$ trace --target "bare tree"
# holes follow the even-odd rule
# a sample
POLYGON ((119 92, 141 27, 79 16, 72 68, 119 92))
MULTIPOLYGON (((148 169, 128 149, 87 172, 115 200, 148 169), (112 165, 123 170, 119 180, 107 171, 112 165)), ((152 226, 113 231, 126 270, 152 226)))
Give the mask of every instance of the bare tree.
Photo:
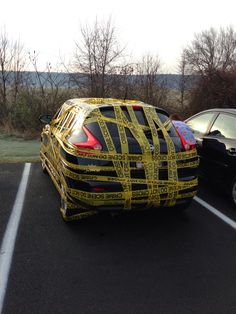
POLYGON ((10 82, 12 94, 12 102, 16 104, 18 94, 23 87, 24 85, 24 77, 23 73, 25 69, 26 61, 26 56, 25 54, 23 45, 18 41, 14 43, 12 48, 13 52, 12 73, 11 82, 10 82))
POLYGON ((131 63, 125 63, 124 61, 124 63, 120 65, 113 69, 113 74, 109 76, 109 97, 123 99, 123 100, 133 98, 133 92, 134 86, 133 81, 134 65, 131 63))
MULTIPOLYGON (((34 50, 32 55, 29 51, 29 58, 30 62, 34 69, 35 75, 36 73, 37 81, 37 85, 40 89, 41 92, 41 96, 44 101, 46 101, 45 85, 45 81, 44 72, 40 72, 38 68, 38 54, 34 50)), ((32 78, 30 76, 30 80, 29 83, 33 83, 31 81, 32 78)))
POLYGON ((111 18, 105 23, 101 23, 96 20, 92 27, 86 26, 81 28, 82 42, 76 42, 76 50, 74 60, 74 72, 76 72, 73 76, 78 85, 86 88, 87 95, 92 96, 103 97, 109 94, 112 76, 116 73, 118 63, 125 48, 120 48, 117 38, 115 27, 111 24, 111 18), (80 76, 76 75, 76 73, 82 73, 86 75, 80 76))
POLYGON ((204 31, 199 34, 195 34, 195 37, 190 46, 185 49, 186 58, 191 66, 193 72, 202 75, 211 75, 216 70, 228 70, 236 66, 236 34, 232 27, 228 27, 227 29, 220 28, 220 32, 213 28, 209 30, 204 31))
POLYGON ((11 66, 13 57, 10 45, 10 42, 8 37, 5 31, 1 33, 0 38, 0 94, 1 110, 1 114, 4 119, 7 113, 7 87, 8 79, 10 75, 11 66))
POLYGON ((158 79, 158 74, 160 74, 160 61, 158 56, 153 56, 149 54, 142 57, 141 61, 136 64, 135 73, 135 77, 134 82, 135 86, 134 88, 136 93, 135 98, 139 98, 145 102, 158 106, 162 106, 166 103, 168 90, 166 86, 166 81, 162 79, 162 80, 158 79))
POLYGON ((198 111, 200 110, 218 106, 220 107, 231 106, 236 107, 236 99, 232 87, 234 84, 235 75, 234 74, 236 67, 236 34, 232 27, 227 27, 229 28, 217 30, 212 28, 195 35, 195 37, 191 44, 185 50, 187 63, 191 70, 192 74, 197 77, 191 91, 191 100, 190 104, 194 111, 198 111))
POLYGON ((10 109, 11 103, 15 101, 21 85, 23 81, 22 76, 22 71, 24 68, 24 64, 25 60, 24 56, 23 47, 19 41, 11 41, 8 36, 5 30, 0 34, 0 116, 4 122, 7 117, 10 109))
POLYGON ((69 87, 69 83, 67 80, 68 76, 67 76, 61 71, 57 67, 53 70, 52 66, 50 62, 46 64, 46 67, 44 71, 40 71, 38 65, 38 55, 34 50, 33 54, 29 54, 29 58, 32 65, 34 69, 34 73, 29 73, 27 88, 29 93, 33 94, 38 93, 40 97, 41 101, 41 110, 47 110, 51 112, 55 111, 55 109, 65 98, 69 96, 70 92, 68 92, 69 87), (35 82, 33 79, 34 76, 35 82))
POLYGON ((176 99, 177 97, 177 102, 180 108, 179 109, 183 112, 187 102, 189 98, 189 94, 191 86, 193 79, 190 73, 188 60, 187 59, 185 50, 183 50, 181 56, 181 57, 177 66, 178 79, 177 80, 177 89, 178 93, 176 99))

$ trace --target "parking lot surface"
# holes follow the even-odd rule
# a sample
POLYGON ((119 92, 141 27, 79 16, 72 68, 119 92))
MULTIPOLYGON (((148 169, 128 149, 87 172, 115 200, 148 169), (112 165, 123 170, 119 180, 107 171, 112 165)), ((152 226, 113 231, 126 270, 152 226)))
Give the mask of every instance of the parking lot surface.
MULTIPOLYGON (((236 230, 212 213, 205 207, 194 201, 186 213, 177 214, 170 210, 159 210, 125 214, 112 217, 108 214, 98 215, 84 220, 65 224, 59 215, 59 195, 49 177, 41 172, 40 164, 32 164, 21 217, 17 234, 3 307, 3 313, 149 313, 236 313, 236 274, 235 270, 236 260, 236 230)), ((14 203, 24 166, 23 164, 8 165, 3 163, 0 167, 0 240, 2 241, 14 203)), ((232 220, 236 222, 236 211, 221 191, 201 180, 198 196, 232 220)), ((0 259, 5 254, 1 251, 0 259)))

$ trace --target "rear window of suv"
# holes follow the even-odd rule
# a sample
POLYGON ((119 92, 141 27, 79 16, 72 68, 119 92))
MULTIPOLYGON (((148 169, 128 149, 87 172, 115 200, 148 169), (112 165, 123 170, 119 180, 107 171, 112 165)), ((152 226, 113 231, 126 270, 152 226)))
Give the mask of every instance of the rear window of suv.
MULTIPOLYGON (((139 109, 134 110, 136 117, 140 125, 148 126, 148 122, 147 121, 143 110, 142 107, 138 108, 139 109)), ((104 108, 100 108, 100 110, 105 117, 111 118, 115 118, 115 114, 114 109, 113 107, 102 107, 104 108)), ((165 113, 157 110, 159 109, 156 109, 157 114, 162 123, 163 123, 169 118, 168 115, 164 114, 165 113)), ((168 131, 169 135, 173 137, 178 137, 178 136, 175 129, 172 124, 172 126, 168 131)), ((123 109, 123 113, 124 113, 127 119, 127 120, 131 122, 131 118, 130 117, 126 106, 125 106, 121 109, 123 109)))
MULTIPOLYGON (((112 139, 114 145, 117 153, 121 153, 121 146, 119 132, 117 123, 115 123, 115 116, 114 107, 106 107, 100 108, 101 114, 105 117, 114 119, 114 121, 106 122, 106 126, 112 139)), ((108 151, 107 143, 103 135, 98 122, 96 120, 90 123, 89 119, 92 117, 92 113, 84 120, 84 126, 93 134, 96 139, 98 139, 102 146, 104 151, 108 151), (86 124, 86 120, 88 121, 86 124)), ((136 139, 133 135, 129 128, 125 127, 125 133, 128 140, 129 146, 129 153, 135 153, 139 154, 143 152, 136 139)), ((68 139, 70 143, 74 143, 85 142, 87 138, 83 130, 75 130, 68 139)), ((140 125, 148 126, 148 123, 146 119, 145 114, 142 108, 139 108, 134 111, 137 119, 140 125)), ((168 133, 170 137, 180 139, 173 125, 170 126, 172 127, 168 128, 168 133)), ((169 118, 168 115, 161 111, 159 112, 157 111, 158 116, 162 123, 163 123, 169 118)), ((152 143, 152 134, 150 129, 146 128, 144 131, 145 134, 150 143, 152 143)), ((126 106, 122 108, 127 120, 131 122, 131 119, 126 106)), ((161 130, 158 131, 158 136, 160 139, 164 139, 164 136, 161 130)))

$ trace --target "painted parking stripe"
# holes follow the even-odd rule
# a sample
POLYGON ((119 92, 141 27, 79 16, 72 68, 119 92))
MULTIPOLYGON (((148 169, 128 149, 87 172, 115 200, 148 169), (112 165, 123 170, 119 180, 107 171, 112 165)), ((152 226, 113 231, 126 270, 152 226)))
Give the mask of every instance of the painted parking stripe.
POLYGON ((0 252, 0 313, 2 313, 3 305, 7 286, 8 278, 12 260, 17 233, 22 211, 24 202, 27 185, 30 171, 31 165, 30 163, 26 163, 24 167, 23 173, 14 204, 8 223, 3 239, 0 252))
POLYGON ((195 195, 194 200, 203 206, 219 218, 229 225, 233 228, 236 229, 236 222, 231 219, 222 213, 214 207, 206 202, 200 198, 196 196, 195 195))

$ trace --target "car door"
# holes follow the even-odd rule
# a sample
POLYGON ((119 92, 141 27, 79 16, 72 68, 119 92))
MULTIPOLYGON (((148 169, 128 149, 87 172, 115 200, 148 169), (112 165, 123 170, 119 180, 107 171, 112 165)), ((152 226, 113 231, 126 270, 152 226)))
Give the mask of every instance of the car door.
POLYGON ((202 149, 204 156, 205 160, 205 164, 207 168, 208 175, 215 179, 226 183, 232 179, 236 175, 235 171, 236 167, 236 115, 228 113, 220 113, 215 120, 210 129, 208 134, 203 137, 202 145, 202 149))

